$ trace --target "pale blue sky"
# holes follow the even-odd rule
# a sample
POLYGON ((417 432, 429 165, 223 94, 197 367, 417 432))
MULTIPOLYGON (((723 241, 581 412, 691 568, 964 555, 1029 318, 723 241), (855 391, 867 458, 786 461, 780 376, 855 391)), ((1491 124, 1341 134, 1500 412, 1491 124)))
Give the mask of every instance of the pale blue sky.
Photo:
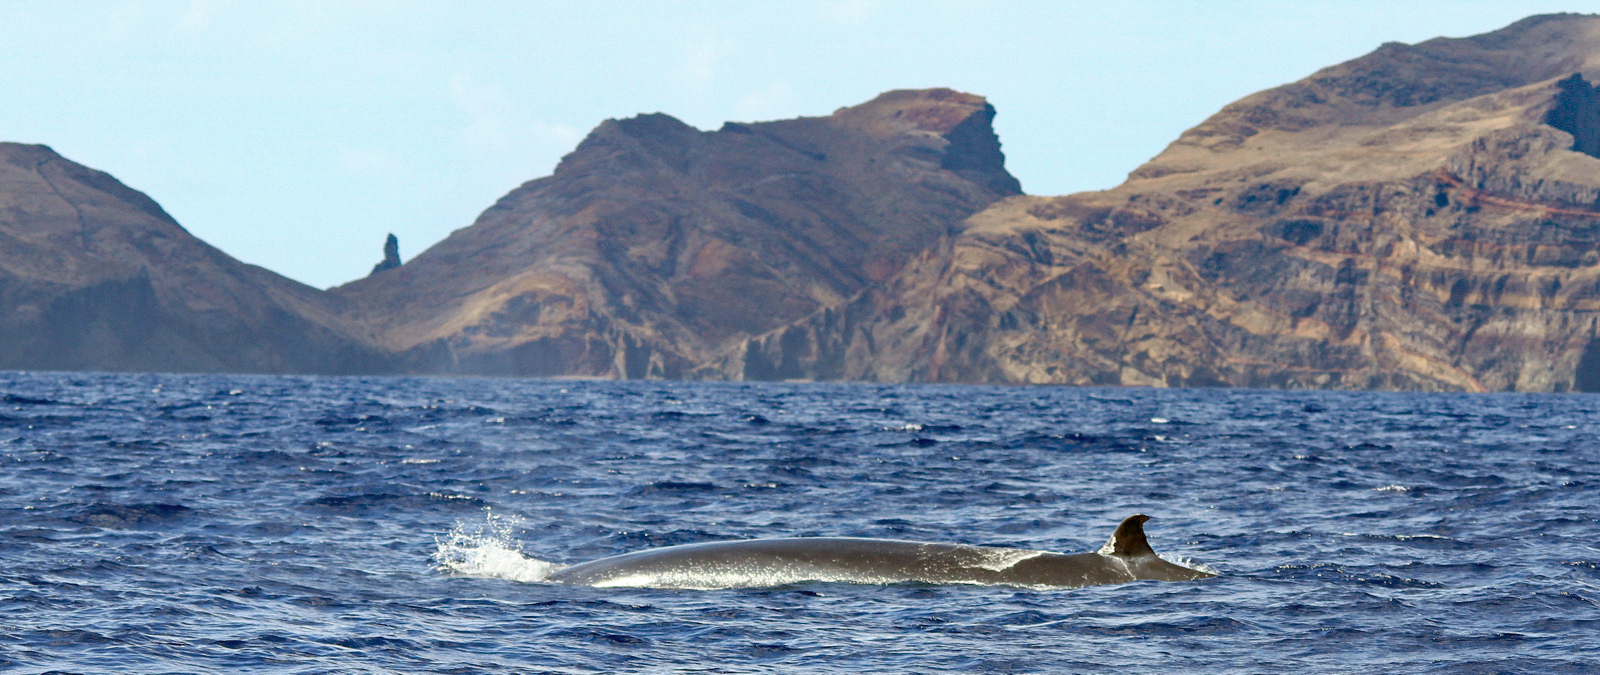
POLYGON ((1028 193, 1051 195, 1111 187, 1179 134, 1230 101, 1365 53, 1384 43, 1489 32, 1533 13, 1600 10, 1600 4, 1522 0, 971 2, 845 0, 804 2, 229 2, 224 0, 67 2, 10 0, 0 8, 0 140, 48 144, 74 161, 104 170, 156 199, 188 230, 236 257, 322 288, 363 276, 380 257, 384 234, 397 233, 405 259, 461 227, 517 184, 546 175, 602 119, 660 111, 707 130, 729 120, 751 121, 828 113, 890 89, 947 86, 987 96, 1000 112, 996 123, 1010 167, 1028 193))

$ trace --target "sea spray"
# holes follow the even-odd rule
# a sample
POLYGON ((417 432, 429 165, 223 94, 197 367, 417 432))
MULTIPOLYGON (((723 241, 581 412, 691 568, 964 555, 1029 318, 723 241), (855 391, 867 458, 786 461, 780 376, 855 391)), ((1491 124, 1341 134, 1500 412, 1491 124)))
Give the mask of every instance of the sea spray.
POLYGON ((503 579, 522 582, 539 582, 563 566, 528 557, 520 551, 521 545, 512 534, 523 521, 518 517, 497 515, 485 508, 483 520, 457 523, 447 535, 437 539, 434 560, 438 569, 461 575, 503 579))

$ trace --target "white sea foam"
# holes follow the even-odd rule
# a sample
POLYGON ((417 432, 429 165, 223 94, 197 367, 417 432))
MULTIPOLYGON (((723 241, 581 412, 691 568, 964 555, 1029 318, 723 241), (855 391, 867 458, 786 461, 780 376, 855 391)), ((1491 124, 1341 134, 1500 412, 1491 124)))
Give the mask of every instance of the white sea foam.
POLYGON ((1215 575, 1221 575, 1220 571, 1213 567, 1207 564, 1198 562, 1190 558, 1167 554, 1158 552, 1157 555, 1160 559, 1178 566, 1215 575))
POLYGON ((520 519, 497 516, 486 511, 484 521, 458 523, 445 537, 438 539, 434 559, 438 569, 456 574, 524 582, 540 582, 564 566, 528 557, 520 551, 520 543, 513 537, 513 531, 520 523, 520 519))

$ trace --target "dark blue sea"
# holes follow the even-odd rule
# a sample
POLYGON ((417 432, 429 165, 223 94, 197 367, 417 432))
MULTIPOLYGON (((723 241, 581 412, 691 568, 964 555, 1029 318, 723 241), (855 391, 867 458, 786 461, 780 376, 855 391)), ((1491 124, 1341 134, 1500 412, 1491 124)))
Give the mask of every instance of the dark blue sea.
POLYGON ((23 673, 755 673, 1597 672, 1600 657, 1600 397, 1584 395, 1471 395, 1082 388, 547 381, 530 380, 0 373, 0 671, 23 673), (1151 544, 1167 559, 1218 572, 1216 579, 1052 590, 1005 587, 811 583, 771 588, 703 591, 568 587, 539 581, 553 566, 670 544, 759 537, 862 536, 1081 552, 1097 549, 1122 517, 1145 512, 1151 544))

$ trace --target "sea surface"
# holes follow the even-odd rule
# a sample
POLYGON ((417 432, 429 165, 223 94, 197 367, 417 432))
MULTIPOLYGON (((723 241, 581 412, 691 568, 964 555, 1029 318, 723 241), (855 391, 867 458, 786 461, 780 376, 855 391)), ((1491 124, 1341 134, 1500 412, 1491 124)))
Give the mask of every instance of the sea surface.
POLYGON ((0 373, 0 671, 22 673, 445 673, 1230 672, 1586 673, 1600 671, 1600 400, 1592 395, 1441 395, 1227 390, 553 381, 549 380, 0 373), (1151 544, 1168 559, 1220 573, 1215 579, 1181 583, 1147 581, 1077 589, 820 583, 705 591, 570 587, 539 581, 558 566, 656 546, 753 537, 862 536, 1080 552, 1098 549, 1122 517, 1145 512, 1151 544))

